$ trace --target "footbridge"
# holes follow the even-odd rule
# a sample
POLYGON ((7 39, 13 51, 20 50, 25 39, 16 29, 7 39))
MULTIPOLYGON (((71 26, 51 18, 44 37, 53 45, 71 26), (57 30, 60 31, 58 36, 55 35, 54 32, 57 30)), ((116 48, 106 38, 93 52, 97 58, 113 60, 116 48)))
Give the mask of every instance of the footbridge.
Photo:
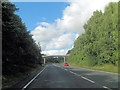
POLYGON ((46 58, 51 57, 63 57, 64 59, 64 64, 66 61, 66 57, 68 57, 70 55, 68 54, 64 55, 42 55, 43 61, 44 59, 44 65, 46 62, 46 58))

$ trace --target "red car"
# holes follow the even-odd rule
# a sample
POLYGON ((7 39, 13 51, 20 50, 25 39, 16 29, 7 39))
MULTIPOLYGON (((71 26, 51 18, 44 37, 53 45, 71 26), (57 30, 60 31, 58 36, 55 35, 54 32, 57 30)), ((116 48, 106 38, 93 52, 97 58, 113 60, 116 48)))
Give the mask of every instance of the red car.
POLYGON ((69 66, 68 63, 64 63, 64 66, 69 66))

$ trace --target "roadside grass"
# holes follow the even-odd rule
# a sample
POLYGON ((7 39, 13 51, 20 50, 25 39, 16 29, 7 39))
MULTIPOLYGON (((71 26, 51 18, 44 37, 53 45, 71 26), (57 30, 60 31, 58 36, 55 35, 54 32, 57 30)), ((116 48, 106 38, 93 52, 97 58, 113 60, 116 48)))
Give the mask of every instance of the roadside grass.
POLYGON ((111 64, 106 64, 99 66, 101 65, 97 66, 92 66, 85 64, 74 63, 68 62, 70 66, 80 67, 89 69, 98 70, 105 71, 109 72, 118 73, 118 66, 115 66, 111 64))
POLYGON ((19 82, 24 79, 30 75, 34 73, 38 70, 44 66, 45 65, 40 66, 42 65, 37 65, 36 67, 32 68, 30 68, 30 70, 24 73, 17 73, 17 75, 13 76, 15 75, 9 76, 4 77, 6 76, 2 76, 2 88, 4 89, 5 88, 9 88, 19 82))
POLYGON ((102 66, 93 66, 92 69, 101 70, 111 72, 118 73, 118 66, 116 66, 109 64, 105 64, 102 66))

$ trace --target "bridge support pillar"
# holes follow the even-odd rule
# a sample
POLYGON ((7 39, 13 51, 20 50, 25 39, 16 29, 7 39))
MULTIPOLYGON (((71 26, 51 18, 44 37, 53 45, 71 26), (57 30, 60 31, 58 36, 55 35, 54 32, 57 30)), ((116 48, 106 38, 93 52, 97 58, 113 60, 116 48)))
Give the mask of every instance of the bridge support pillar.
POLYGON ((44 57, 44 63, 45 65, 45 60, 46 60, 44 57))
POLYGON ((66 61, 65 60, 65 56, 64 59, 64 64, 66 61))

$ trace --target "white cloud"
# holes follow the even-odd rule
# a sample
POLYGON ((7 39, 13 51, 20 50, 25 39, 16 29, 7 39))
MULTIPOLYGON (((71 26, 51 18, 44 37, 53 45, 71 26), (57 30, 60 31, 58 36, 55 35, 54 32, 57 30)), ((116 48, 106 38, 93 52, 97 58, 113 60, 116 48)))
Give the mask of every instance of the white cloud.
POLYGON ((42 50, 55 49, 64 49, 68 47, 73 44, 73 39, 74 41, 75 34, 69 33, 65 34, 64 35, 62 31, 58 31, 53 24, 49 24, 45 22, 41 22, 39 26, 35 28, 36 29, 31 32, 34 36, 33 35, 33 39, 35 39, 37 43, 40 42, 41 44, 42 50))
POLYGON ((41 25, 40 25, 34 29, 35 29, 31 32, 34 35, 33 37, 37 42, 47 42, 50 41, 52 38, 56 38, 59 33, 56 31, 55 27, 53 25, 51 25, 45 22, 40 23, 41 25), (43 25, 43 26, 42 26, 43 25))
POLYGON ((63 49, 68 48, 71 44, 72 46, 73 42, 75 36, 76 35, 72 34, 68 33, 70 34, 64 34, 60 36, 57 38, 53 38, 52 40, 46 48, 47 49, 63 49))
POLYGON ((41 46, 44 51, 42 52, 49 54, 65 54, 66 51, 67 53, 66 48, 67 48, 71 46, 74 42, 73 41, 77 39, 79 35, 80 35, 85 32, 83 28, 83 26, 92 15, 94 11, 98 10, 102 10, 104 13, 104 9, 106 5, 110 2, 118 2, 118 0, 70 0, 69 4, 71 5, 67 6, 63 12, 63 16, 60 20, 60 18, 56 19, 54 23, 50 24, 51 23, 43 22, 39 23, 40 25, 34 29, 31 33, 34 35, 33 37, 36 41, 41 43, 41 46), (53 49, 65 49, 65 50, 52 50, 53 49), (65 35, 64 32, 67 32, 65 35), (49 50, 50 48, 51 50, 49 50))
POLYGON ((104 10, 105 6, 109 3, 107 2, 114 1, 118 1, 116 0, 70 0, 71 2, 70 1, 70 6, 67 6, 63 12, 63 15, 62 19, 58 19, 57 21, 58 21, 57 27, 63 30, 66 30, 70 32, 76 32, 80 34, 81 35, 84 31, 83 26, 86 22, 92 15, 94 11, 98 10, 102 10, 104 13, 104 10))

